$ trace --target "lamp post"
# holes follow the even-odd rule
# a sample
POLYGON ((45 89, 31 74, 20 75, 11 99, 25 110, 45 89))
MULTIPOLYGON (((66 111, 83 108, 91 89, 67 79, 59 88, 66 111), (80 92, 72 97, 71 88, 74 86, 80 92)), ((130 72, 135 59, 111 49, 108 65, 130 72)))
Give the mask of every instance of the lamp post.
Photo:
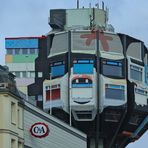
MULTIPOLYGON (((50 100, 49 99, 50 103, 50 115, 52 115, 52 86, 50 82, 50 100)), ((52 77, 52 73, 50 73, 50 80, 51 82, 52 77)))
MULTIPOLYGON (((28 55, 25 55, 25 66, 26 78, 28 77, 28 72, 27 61, 28 55)), ((26 99, 28 102, 28 95, 26 90, 26 99)), ((26 87, 27 87, 27 86, 26 85, 26 87)))

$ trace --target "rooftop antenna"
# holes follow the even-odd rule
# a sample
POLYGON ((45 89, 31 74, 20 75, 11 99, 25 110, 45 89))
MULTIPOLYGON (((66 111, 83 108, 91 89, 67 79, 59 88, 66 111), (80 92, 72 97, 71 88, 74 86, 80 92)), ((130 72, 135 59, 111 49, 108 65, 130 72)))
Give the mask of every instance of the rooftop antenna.
POLYGON ((89 3, 89 11, 90 23, 90 28, 92 28, 92 20, 93 22, 92 18, 91 5, 91 3, 89 3))
POLYGON ((89 14, 91 18, 91 3, 89 3, 89 14))
POLYGON ((99 3, 97 3, 95 4, 96 8, 100 9, 99 8, 99 3))
POLYGON ((109 9, 110 8, 106 7, 106 21, 110 20, 109 19, 109 9))
POLYGON ((79 9, 79 0, 77 0, 77 9, 79 9))
POLYGON ((102 0, 102 10, 104 10, 104 2, 102 0))
POLYGON ((89 3, 89 7, 91 10, 91 3, 89 3))

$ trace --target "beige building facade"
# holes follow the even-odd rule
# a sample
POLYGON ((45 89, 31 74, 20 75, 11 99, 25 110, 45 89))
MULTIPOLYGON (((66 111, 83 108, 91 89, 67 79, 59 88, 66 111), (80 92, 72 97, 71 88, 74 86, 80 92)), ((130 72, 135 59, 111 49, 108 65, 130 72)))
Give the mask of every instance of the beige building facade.
POLYGON ((0 89, 0 148, 50 148, 48 147, 55 148, 70 148, 68 147, 75 148, 86 148, 87 146, 87 135, 75 129, 67 124, 52 116, 51 116, 28 102, 27 101, 16 94, 11 93, 9 90, 5 89, 0 89), (43 136, 38 136, 34 134, 40 134, 40 133, 42 129, 44 133, 45 127, 41 125, 46 125, 48 129, 48 133, 47 134, 43 136), (33 135, 31 132, 31 128, 34 133, 33 135))
POLYGON ((21 102, 19 97, 12 94, 7 91, 0 92, 0 148, 23 148, 24 142, 24 137, 23 120, 23 106, 21 102))

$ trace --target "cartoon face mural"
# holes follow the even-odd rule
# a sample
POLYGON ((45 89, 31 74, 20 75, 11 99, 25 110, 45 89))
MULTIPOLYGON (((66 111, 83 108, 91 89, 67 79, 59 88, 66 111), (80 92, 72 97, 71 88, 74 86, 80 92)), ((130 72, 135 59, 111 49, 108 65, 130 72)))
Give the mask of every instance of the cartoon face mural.
POLYGON ((93 95, 92 92, 92 84, 93 86, 92 78, 89 76, 84 75, 80 75, 75 77, 72 79, 72 100, 77 103, 86 103, 90 102, 90 99, 91 101, 93 95))

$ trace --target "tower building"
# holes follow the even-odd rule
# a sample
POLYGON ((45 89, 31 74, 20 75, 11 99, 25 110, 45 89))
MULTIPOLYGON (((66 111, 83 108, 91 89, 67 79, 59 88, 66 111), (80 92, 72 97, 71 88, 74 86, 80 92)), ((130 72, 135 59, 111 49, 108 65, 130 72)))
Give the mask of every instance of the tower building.
MULTIPOLYGON (((52 29, 44 36, 38 38, 38 46, 33 49, 40 49, 35 59, 33 75, 35 76, 33 83, 28 84, 28 96, 35 96, 37 106, 46 112, 60 119, 83 132, 87 135, 87 148, 123 148, 130 143, 140 138, 148 129, 148 69, 148 51, 143 41, 122 33, 118 33, 114 32, 114 28, 108 24, 108 9, 104 9, 104 3, 102 3, 102 8, 97 7, 92 8, 62 9, 54 9, 50 10, 49 24, 52 29)), ((6 41, 8 53, 10 47, 9 38, 6 41)), ((7 61, 13 62, 11 56, 6 56, 7 61)), ((13 70, 16 68, 11 68, 11 64, 7 65, 13 70)), ((28 68, 26 73, 28 75, 28 68)))
POLYGON ((146 47, 142 41, 128 35, 114 32, 114 29, 108 29, 107 18, 107 12, 102 6, 102 9, 98 8, 63 9, 50 10, 50 15, 49 24, 53 29, 43 38, 39 40, 40 51, 35 64, 35 83, 28 86, 28 94, 35 96, 37 102, 37 106, 49 113, 63 120, 78 129, 86 133, 88 138, 88 147, 93 148, 100 145, 104 148, 124 147, 131 142, 137 140, 148 129, 148 94, 147 75, 146 77, 148 63, 147 58, 148 52, 146 47), (81 19, 78 17, 82 15, 81 19))

